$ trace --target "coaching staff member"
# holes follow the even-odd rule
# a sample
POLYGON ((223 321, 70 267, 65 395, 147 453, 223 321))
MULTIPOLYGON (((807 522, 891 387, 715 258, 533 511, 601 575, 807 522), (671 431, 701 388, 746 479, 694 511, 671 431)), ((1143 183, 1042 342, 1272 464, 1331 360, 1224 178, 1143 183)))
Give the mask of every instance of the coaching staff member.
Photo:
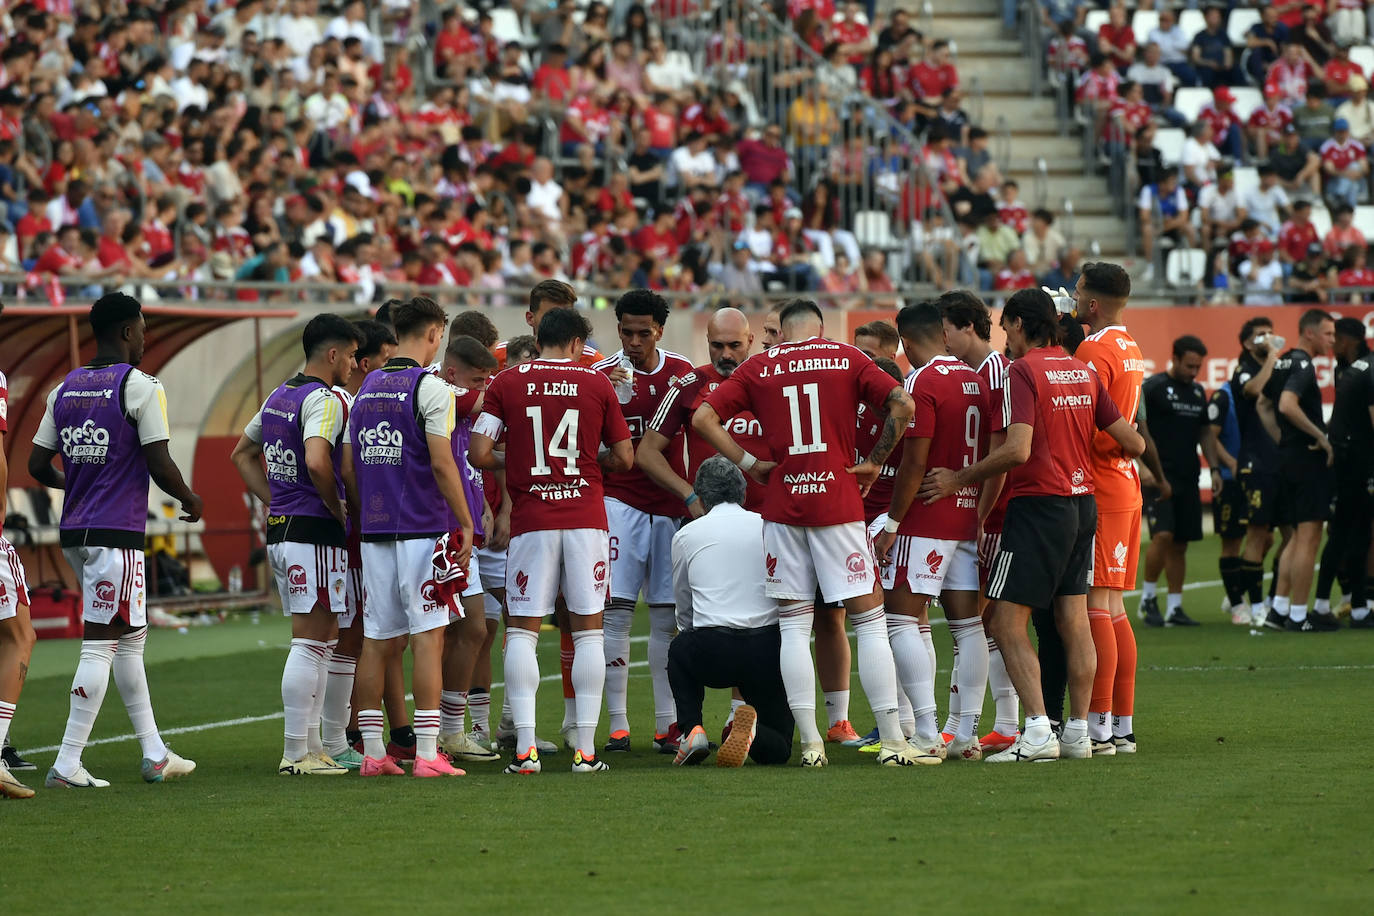
POLYGON ((709 753, 709 743, 701 724, 704 688, 739 688, 746 705, 737 708, 731 732, 716 754, 719 767, 740 767, 746 754, 759 764, 785 764, 790 757, 794 723, 780 669, 780 636, 777 601, 767 597, 758 570, 764 568, 763 517, 742 507, 747 487, 742 472, 726 458, 716 455, 701 463, 693 486, 706 514, 686 525, 673 537, 671 549, 674 594, 680 633, 670 642, 667 671, 684 737, 674 762, 678 765, 699 764, 709 753))
POLYGON ((1087 595, 1097 521, 1090 450, 1096 430, 1107 430, 1130 459, 1143 453, 1144 441, 1129 420, 1122 418, 1099 378, 1081 362, 1060 349, 1061 330, 1053 301, 1042 290, 1020 290, 1009 299, 1000 318, 1014 362, 1009 370, 1008 395, 1011 415, 1005 441, 981 461, 960 470, 938 469, 929 472, 919 494, 929 503, 1004 472, 1010 498, 999 552, 994 559, 986 592, 992 604, 985 618, 1026 712, 1025 729, 1010 748, 987 759, 993 763, 1092 756, 1086 723, 1097 655, 1087 619, 1087 595), (1032 607, 1053 607, 1056 626, 1064 640, 1072 708, 1059 742, 1051 729, 1040 684, 1040 668, 1026 631, 1032 607))

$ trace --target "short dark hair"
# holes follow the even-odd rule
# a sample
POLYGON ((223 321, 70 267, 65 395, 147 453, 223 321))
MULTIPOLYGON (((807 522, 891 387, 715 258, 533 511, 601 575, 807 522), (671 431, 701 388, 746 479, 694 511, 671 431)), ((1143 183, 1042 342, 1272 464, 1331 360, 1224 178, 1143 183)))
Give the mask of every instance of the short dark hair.
POLYGON ((114 292, 105 295, 95 301, 89 313, 89 321, 97 341, 108 340, 126 324, 137 319, 141 313, 141 304, 137 299, 124 293, 114 292))
POLYGON ((991 314, 985 302, 979 296, 968 290, 961 289, 944 292, 934 302, 940 308, 943 318, 956 328, 962 329, 972 326, 977 337, 984 341, 990 341, 991 333, 991 314))
POLYGON ((507 343, 506 353, 508 366, 518 361, 527 354, 538 357, 539 347, 533 335, 520 335, 510 339, 507 343))
POLYGON ((779 310, 779 324, 785 324, 790 320, 808 315, 813 316, 818 320, 824 321, 823 313, 818 304, 813 300, 801 298, 797 298, 784 303, 779 310))
POLYGON ((1176 359, 1190 353, 1195 353, 1204 358, 1207 354, 1207 348, 1201 339, 1193 335, 1183 335, 1174 341, 1172 347, 1172 354, 1176 359))
POLYGON ((1318 326, 1325 321, 1334 320, 1333 316, 1324 310, 1319 308, 1310 308, 1304 312, 1300 318, 1298 326, 1300 334, 1310 327, 1318 326))
POLYGON ((932 302, 922 302, 904 307, 897 315, 897 328, 903 338, 913 340, 932 340, 938 336, 943 336, 943 318, 940 308, 932 302))
POLYGON ((333 313, 324 313, 315 316, 306 325, 302 334, 302 345, 306 359, 310 360, 331 345, 354 341, 361 345, 364 341, 363 335, 353 322, 333 313))
POLYGON ((648 316, 661 327, 665 325, 671 308, 666 299, 650 289, 637 288, 628 291, 618 298, 615 305, 615 314, 618 321, 626 315, 648 316))
POLYGON ((453 319, 450 326, 450 340, 463 336, 474 338, 485 347, 489 349, 495 345, 499 338, 498 330, 485 312, 475 309, 462 312, 453 319))
POLYGON ((397 345, 397 338, 391 326, 381 321, 365 319, 354 322, 355 326, 360 334, 360 343, 354 358, 360 361, 364 359, 378 356, 384 345, 397 345))
POLYGON ((1077 318, 1071 315, 1061 315, 1059 322, 1061 337, 1061 345, 1070 355, 1074 355, 1086 336, 1083 326, 1077 318))
POLYGON ((536 336, 540 349, 565 346, 577 339, 585 340, 590 337, 592 330, 590 322, 581 312, 570 308, 555 308, 545 313, 539 323, 536 336))
POLYGON ((447 317, 443 309, 431 298, 424 296, 416 296, 391 309, 391 320, 398 339, 407 337, 424 332, 427 328, 437 325, 441 327, 447 323, 447 317))
MULTIPOLYGON (((546 300, 563 307, 571 307, 575 304, 577 297, 576 290, 569 284, 560 280, 548 279, 539 282, 531 290, 529 294, 529 311, 533 312, 538 311, 542 302, 546 300)), ((536 254, 541 253, 532 248, 532 253, 536 254)))
POLYGON ((390 325, 392 324, 392 311, 402 304, 403 300, 395 298, 385 300, 375 314, 375 320, 390 325))
POLYGON ((1084 289, 1106 298, 1123 300, 1129 297, 1131 292, 1131 282, 1129 274, 1118 264, 1102 261, 1083 264, 1081 271, 1084 289))
POLYGON ((467 335, 451 336, 444 354, 445 360, 450 360, 475 369, 486 369, 495 370, 498 366, 498 361, 488 347, 475 338, 467 335))
POLYGON ((1369 334, 1365 325, 1360 319, 1348 316, 1337 319, 1335 323, 1335 331, 1337 335, 1360 341, 1364 341, 1369 334))
POLYGON ((876 338, 884 347, 895 347, 899 345, 900 339, 897 329, 892 323, 882 320, 874 320, 858 327, 854 332, 854 337, 864 336, 876 338))
POLYGON ((1008 298, 1002 313, 1002 320, 1019 319, 1024 333, 1028 341, 1042 341, 1048 346, 1062 343, 1062 330, 1053 300, 1043 290, 1031 288, 1019 290, 1008 298))
POLYGON ((1239 342, 1243 345, 1247 343, 1252 337, 1256 329, 1260 327, 1264 327, 1273 328, 1273 322, 1270 318, 1261 316, 1256 316, 1245 321, 1241 328, 1238 336, 1239 342))
POLYGON ((881 369, 889 375, 899 384, 904 383, 904 377, 900 367, 894 360, 886 357, 879 357, 873 362, 877 367, 881 369))

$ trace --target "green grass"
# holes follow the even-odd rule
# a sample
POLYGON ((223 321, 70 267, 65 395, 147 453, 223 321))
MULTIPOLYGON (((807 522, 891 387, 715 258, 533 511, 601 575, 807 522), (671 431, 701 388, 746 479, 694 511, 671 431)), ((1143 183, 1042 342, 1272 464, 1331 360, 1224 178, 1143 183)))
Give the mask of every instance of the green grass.
MULTIPOLYGON (((766 768, 677 770, 647 749, 653 711, 643 666, 631 671, 632 718, 640 751, 613 759, 608 775, 573 779, 566 753, 547 758, 543 776, 518 779, 497 775, 498 765, 472 765, 466 779, 447 781, 278 779, 279 719, 170 736, 169 741, 200 768, 188 781, 153 787, 140 782, 137 743, 126 741, 91 746, 85 763, 114 786, 101 792, 44 791, 30 802, 0 805, 0 905, 6 913, 115 911, 284 912, 377 908, 648 912, 689 904, 691 910, 845 912, 867 907, 984 909, 989 899, 1038 910, 1237 912, 1367 912, 1374 888, 1367 833, 1374 635, 1360 632, 1304 636, 1233 629, 1218 613, 1219 588, 1190 589, 1186 606, 1205 626, 1192 630, 1141 630, 1136 726, 1140 755, 1013 768, 954 763, 911 770, 881 770, 869 755, 833 749, 828 770, 766 768)), ((280 667, 289 632, 282 620, 266 615, 182 634, 157 630, 148 641, 149 676, 159 721, 165 730, 278 712, 280 667)), ((74 642, 41 643, 14 727, 21 749, 59 743, 77 650, 74 642)), ((129 724, 112 684, 94 738, 126 735, 129 724)), ((556 683, 541 689, 540 734, 555 737, 562 710, 556 683)), ((1215 541, 1195 549, 1192 579, 1215 579, 1215 541)), ((541 642, 541 674, 557 674, 557 639, 546 633, 541 642)), ((853 715, 861 732, 872 724, 855 677, 853 715)), ((723 721, 727 695, 714 693, 707 723, 723 721)), ((947 630, 936 628, 944 681, 949 659, 947 630)), ((31 755, 45 769, 54 753, 31 755)))

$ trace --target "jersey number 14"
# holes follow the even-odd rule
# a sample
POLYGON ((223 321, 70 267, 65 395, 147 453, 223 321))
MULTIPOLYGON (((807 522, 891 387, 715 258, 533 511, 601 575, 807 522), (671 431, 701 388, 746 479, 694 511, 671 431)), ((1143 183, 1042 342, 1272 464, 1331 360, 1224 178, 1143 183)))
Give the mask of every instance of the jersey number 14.
POLYGON ((547 476, 554 473, 548 458, 564 460, 563 474, 567 476, 578 476, 578 434, 579 412, 576 408, 564 411, 548 442, 547 451, 545 445, 543 407, 531 406, 526 409, 526 415, 531 420, 534 449, 534 464, 530 470, 531 476, 547 476))

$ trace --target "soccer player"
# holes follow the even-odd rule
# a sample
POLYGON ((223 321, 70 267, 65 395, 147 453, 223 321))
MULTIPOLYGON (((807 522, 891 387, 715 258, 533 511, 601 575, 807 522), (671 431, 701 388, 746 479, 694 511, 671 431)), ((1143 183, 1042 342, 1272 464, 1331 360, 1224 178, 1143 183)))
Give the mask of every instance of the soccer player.
POLYGON ((1370 494, 1374 448, 1374 371, 1365 339, 1366 327, 1358 318, 1343 317, 1335 323, 1335 351, 1338 358, 1335 398, 1329 433, 1333 448, 1335 477, 1334 513, 1328 528, 1328 541, 1322 557, 1314 608, 1316 614, 1328 614, 1331 589, 1338 576, 1347 583, 1352 628, 1363 629, 1374 627, 1366 602, 1366 558, 1369 552, 1374 504, 1370 494))
POLYGON ((960 759, 981 760, 982 753, 975 730, 987 682, 988 648, 978 608, 979 587, 977 553, 979 483, 931 506, 909 511, 928 468, 962 468, 976 463, 988 445, 988 392, 977 372, 956 357, 947 354, 941 310, 934 303, 907 306, 896 317, 904 351, 916 369, 904 383, 915 404, 914 418, 908 428, 888 512, 874 544, 888 601, 888 630, 898 675, 916 716, 914 743, 922 764, 939 764, 946 753, 960 759), (957 691, 962 700, 961 713, 952 723, 953 739, 947 749, 937 726, 934 690, 935 668, 918 626, 928 626, 928 601, 938 596, 960 656, 957 691))
POLYGON ((80 760, 105 695, 111 670, 142 749, 142 778, 158 783, 193 773, 196 764, 172 752, 160 737, 150 701, 143 658, 147 633, 144 553, 149 479, 180 503, 182 521, 195 522, 201 517, 202 499, 187 486, 169 454, 165 391, 158 380, 135 369, 145 352, 145 323, 139 301, 125 294, 112 292, 95 301, 88 316, 96 343, 96 356, 91 362, 70 372, 49 396, 29 460, 29 473, 40 484, 65 491, 59 540, 81 586, 84 629, 81 653, 70 695, 70 711, 60 751, 44 782, 49 788, 103 788, 110 784, 89 774, 80 760), (52 465, 60 452, 63 471, 52 465))
POLYGON ((1316 308, 1305 311, 1299 321, 1299 343, 1279 357, 1258 409, 1276 425, 1279 432, 1279 484, 1274 512, 1277 524, 1293 528, 1293 537, 1281 554, 1273 606, 1264 625, 1307 633, 1338 630, 1339 623, 1331 613, 1309 615, 1307 606, 1323 525, 1328 518, 1332 487, 1331 472, 1334 451, 1327 436, 1314 358, 1330 355, 1334 339, 1334 320, 1329 313, 1316 308))
POLYGON ((517 749, 504 772, 529 775, 542 770, 534 735, 538 674, 537 643, 541 619, 552 612, 560 590, 569 612, 574 646, 572 664, 577 734, 572 772, 589 773, 610 769, 595 753, 595 735, 605 676, 603 609, 607 602, 610 549, 602 473, 627 470, 634 464, 630 436, 610 380, 600 372, 576 365, 591 329, 586 317, 570 309, 555 309, 542 316, 538 330, 541 358, 497 375, 486 394, 483 411, 474 428, 469 460, 483 470, 505 470, 512 503, 507 583, 509 625, 506 632, 505 676, 517 737, 517 749), (504 454, 494 450, 504 431, 507 440, 504 454))
POLYGON ((1199 444, 1212 471, 1214 492, 1221 491, 1220 462, 1214 450, 1215 434, 1207 420, 1207 395, 1201 384, 1195 381, 1207 352, 1204 343, 1196 336, 1184 335, 1173 342, 1170 368, 1147 379, 1142 388, 1142 398, 1165 477, 1153 487, 1145 510, 1152 537, 1146 553, 1140 616, 1149 627, 1198 625, 1182 608, 1182 590, 1186 573, 1187 544, 1202 538, 1202 507, 1197 479, 1200 471, 1199 444), (1167 575, 1167 614, 1160 615, 1156 595, 1156 582, 1162 571, 1167 575))
POLYGON ((412 682, 416 743, 413 775, 426 778, 464 775, 438 752, 444 630, 449 621, 447 607, 434 593, 436 540, 461 537, 454 560, 466 570, 473 542, 474 525, 450 443, 456 419, 453 389, 427 371, 442 342, 446 317, 442 308, 426 297, 415 297, 391 309, 391 317, 398 343, 395 356, 363 381, 353 405, 343 459, 343 474, 350 504, 360 512, 365 592, 364 643, 357 667, 355 690, 364 745, 360 776, 402 775, 404 771, 383 745, 381 700, 388 660, 403 649, 408 634, 413 659, 412 682))
POLYGON ((764 315, 761 341, 763 349, 770 349, 782 342, 782 334, 780 320, 780 314, 786 303, 780 302, 772 306, 768 312, 764 315))
POLYGON ((347 520, 338 469, 347 421, 347 404, 333 389, 350 379, 362 334, 350 321, 328 312, 310 319, 302 335, 305 369, 275 388, 248 424, 230 457, 249 490, 267 506, 267 552, 284 611, 291 620, 292 638, 281 681, 284 716, 284 749, 278 772, 282 775, 343 775, 349 769, 326 755, 320 732, 329 665, 338 637, 338 616, 346 610, 347 520))
MULTIPOLYGON (((1004 440, 1010 415, 1006 392, 1010 361, 1004 354, 991 346, 991 313, 980 297, 966 290, 952 290, 941 295, 936 301, 943 314, 946 345, 949 352, 975 370, 983 380, 989 397, 989 449, 997 448, 1004 440)), ((989 634, 987 641, 989 660, 988 686, 993 696, 995 707, 994 728, 979 739, 983 753, 995 753, 1010 747, 1019 733, 1018 699, 995 640, 989 634)), ((1006 475, 998 474, 984 482, 979 499, 981 530, 978 546, 980 586, 985 590, 980 602, 980 612, 985 615, 989 603, 985 592, 991 570, 991 564, 998 551, 1009 493, 1004 484, 1006 475)), ((957 690, 959 658, 956 650, 953 659, 948 719, 942 735, 954 736, 949 727, 962 712, 962 704, 957 690)), ((976 718, 981 712, 981 707, 972 711, 976 718)))
POLYGON ((854 333, 854 345, 870 358, 876 361, 880 357, 895 359, 900 349, 901 342, 897 328, 887 321, 875 320, 858 327, 854 333))
MULTIPOLYGON (((550 309, 561 308, 571 309, 576 307, 577 293, 570 284, 556 279, 539 281, 530 291, 525 319, 531 330, 537 333, 542 318, 550 309)), ((591 343, 584 343, 583 349, 577 356, 576 361, 578 365, 589 367, 605 358, 591 343)), ((495 344, 494 352, 498 361, 498 372, 507 368, 509 341, 502 341, 495 344)), ((621 376, 617 373, 612 379, 618 381, 621 376)))
POLYGON ((940 468, 929 471, 918 495, 930 504, 1002 472, 1011 493, 1002 538, 987 591, 993 603, 986 618, 1026 712, 1025 728, 1009 749, 986 758, 992 763, 1091 757, 1086 721, 1097 657, 1087 620, 1086 595, 1096 524, 1091 465, 1091 440, 1096 429, 1107 429, 1130 458, 1143 452, 1143 440, 1116 408, 1100 381, 1081 363, 1058 347, 1061 331, 1053 300, 1041 290, 1020 290, 1009 298, 1000 317, 1012 358, 1008 391, 1012 414, 1004 443, 979 462, 958 471, 940 468), (1034 607, 1051 607, 1066 650, 1071 698, 1071 714, 1057 743, 1046 713, 1038 663, 1027 634, 1028 619, 1034 607))
MULTIPOLYGON (((1132 716, 1137 655, 1136 642, 1124 604, 1124 592, 1135 587, 1140 541, 1142 494, 1135 463, 1111 436, 1098 431, 1092 442, 1092 471, 1097 509, 1097 526, 1094 546, 1093 579, 1088 592, 1088 621, 1098 657, 1087 730, 1094 755, 1113 755, 1119 750, 1134 751, 1132 716)), ((1086 321, 1091 331, 1073 354, 1096 374, 1122 417, 1135 417, 1139 407, 1146 365, 1139 347, 1125 327, 1123 317, 1131 289, 1129 275, 1119 266, 1104 261, 1083 266, 1075 292, 1077 320, 1086 321)))
MULTIPOLYGON (((642 594, 650 611, 649 662, 655 705, 654 749, 662 753, 675 753, 680 732, 675 728, 676 714, 667 673, 668 646, 675 632, 671 555, 672 539, 688 509, 684 501, 653 483, 640 467, 603 475, 610 548, 610 601, 604 614, 606 658, 605 696, 609 721, 608 752, 631 750, 628 714, 628 684, 631 624, 638 597, 642 594)), ((633 392, 620 403, 621 412, 631 432, 632 448, 638 441, 674 381, 693 372, 693 366, 684 356, 658 348, 670 310, 667 300, 648 289, 633 289, 618 297, 614 308, 623 349, 592 367, 607 374, 627 358, 633 366, 633 392)), ((684 436, 677 435, 662 453, 675 474, 685 474, 684 436)))
POLYGON ((815 671, 808 651, 817 585, 826 601, 843 601, 856 631, 861 680, 880 730, 879 764, 899 766, 916 764, 916 751, 905 742, 898 719, 895 675, 881 594, 876 588, 871 553, 863 525, 862 494, 870 487, 912 413, 912 398, 874 363, 850 345, 822 340, 823 316, 811 300, 793 300, 778 315, 784 342, 751 358, 714 391, 693 416, 693 427, 724 456, 768 486, 763 514, 767 593, 780 601, 781 663, 789 701, 802 736, 802 766, 823 766, 827 761, 815 717, 815 671), (859 402, 881 405, 887 416, 879 440, 866 460, 849 468, 856 429, 852 413, 859 402), (738 444, 721 422, 746 410, 757 416, 776 461, 759 459, 738 444))
MULTIPOLYGON (((1241 582, 1249 599, 1252 625, 1259 626, 1265 622, 1267 611, 1264 601, 1263 562, 1273 543, 1273 513, 1277 493, 1278 447, 1259 413, 1258 404, 1264 387, 1268 384, 1286 341, 1274 333, 1271 319, 1259 317, 1246 320, 1239 333, 1242 350, 1231 380, 1240 431, 1239 480, 1246 507, 1246 530, 1240 565, 1241 582)), ((1277 583, 1277 561, 1276 556, 1274 587, 1277 583)))
MULTIPOLYGON (((4 745, 26 677, 36 636, 30 620, 29 601, 24 571, 17 554, 7 540, 0 533, 0 746, 4 745)), ((5 496, 8 483, 8 468, 4 451, 4 437, 7 430, 7 406, 8 384, 4 373, 0 371, 0 519, 5 515, 5 496)), ((33 797, 34 791, 14 777, 5 761, 0 761, 0 796, 18 799, 33 797)))
POLYGON ((1207 406, 1207 419, 1214 438, 1217 457, 1221 464, 1219 477, 1220 491, 1213 490, 1212 508, 1214 531, 1221 540, 1219 570, 1225 595, 1223 612, 1229 610, 1233 624, 1249 626, 1251 622, 1251 614, 1246 602, 1241 553, 1246 528, 1247 510, 1239 477, 1239 454, 1242 440, 1238 406, 1244 396, 1233 378, 1213 391, 1207 406))

